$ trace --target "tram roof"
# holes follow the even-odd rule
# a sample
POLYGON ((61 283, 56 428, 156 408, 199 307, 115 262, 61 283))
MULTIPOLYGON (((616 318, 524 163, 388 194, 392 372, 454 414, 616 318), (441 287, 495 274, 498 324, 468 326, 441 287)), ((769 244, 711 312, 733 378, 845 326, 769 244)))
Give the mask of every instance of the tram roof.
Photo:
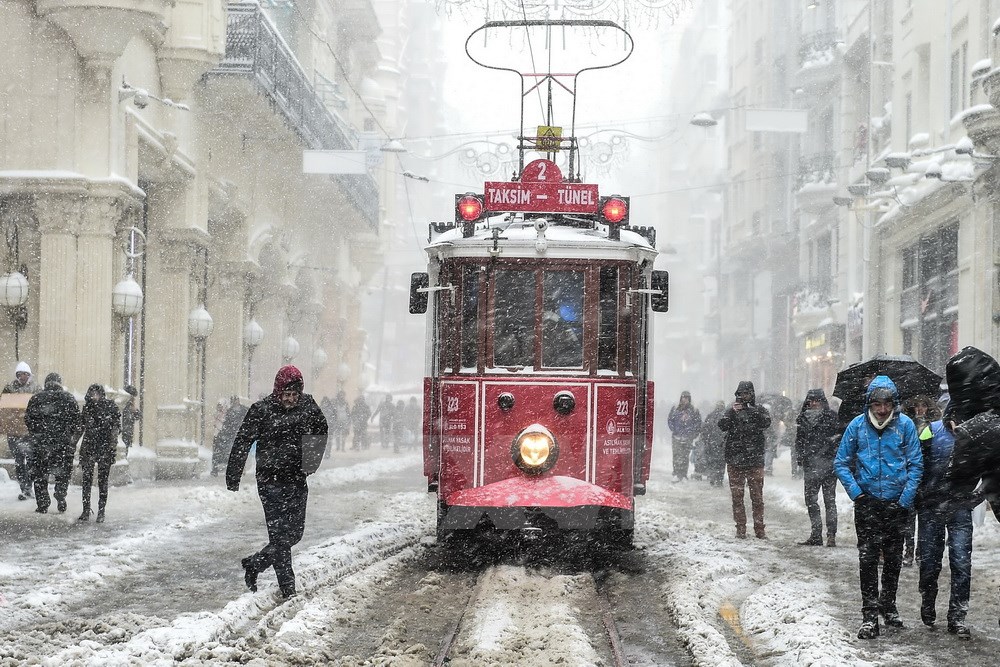
POLYGON ((639 233, 622 228, 619 240, 610 240, 606 229, 584 228, 554 224, 550 224, 544 232, 545 252, 539 252, 536 246, 539 239, 534 220, 516 220, 510 223, 494 223, 477 227, 472 236, 464 238, 461 227, 450 229, 433 237, 430 244, 425 248, 428 252, 442 252, 451 257, 472 257, 489 256, 494 246, 493 229, 500 229, 497 246, 502 250, 501 257, 516 258, 548 258, 569 259, 573 258, 630 260, 652 259, 657 253, 647 239, 639 233))

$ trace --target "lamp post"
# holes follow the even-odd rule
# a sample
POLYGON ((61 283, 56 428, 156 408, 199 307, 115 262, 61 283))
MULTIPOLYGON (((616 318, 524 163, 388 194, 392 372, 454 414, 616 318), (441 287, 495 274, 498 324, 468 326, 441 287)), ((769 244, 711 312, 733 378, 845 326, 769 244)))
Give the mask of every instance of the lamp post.
POLYGON ((25 304, 28 298, 29 284, 23 271, 12 271, 0 277, 0 305, 9 309, 10 315, 15 331, 15 359, 19 359, 19 333, 27 325, 27 314, 25 304))
POLYGON ((200 444, 201 448, 205 446, 206 417, 206 375, 207 371, 206 364, 206 340, 213 330, 214 326, 213 319, 202 303, 189 314, 188 321, 188 328, 190 336, 195 339, 200 359, 200 444))
POLYGON ((252 375, 252 361, 254 350, 262 341, 265 334, 263 329, 251 315, 251 318, 244 327, 244 343, 248 349, 247 378, 247 396, 251 397, 252 375))

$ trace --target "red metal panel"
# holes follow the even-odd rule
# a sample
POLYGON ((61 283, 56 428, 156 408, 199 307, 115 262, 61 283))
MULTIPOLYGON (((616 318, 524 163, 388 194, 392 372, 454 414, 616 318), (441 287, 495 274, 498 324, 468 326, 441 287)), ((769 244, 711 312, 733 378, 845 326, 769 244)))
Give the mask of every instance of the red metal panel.
POLYGON ((572 183, 524 182, 485 182, 484 188, 485 210, 509 212, 592 213, 597 212, 599 199, 598 185, 594 184, 572 183))
POLYGON ((636 392, 634 385, 609 384, 597 384, 596 389, 596 444, 594 462, 594 482, 607 489, 621 492, 630 496, 633 484, 633 426, 636 392))
POLYGON ((629 510, 633 509, 633 500, 628 496, 607 490, 579 479, 548 474, 538 477, 514 477, 482 487, 460 491, 447 497, 447 504, 453 506, 480 507, 569 507, 602 506, 629 510))
POLYGON ((473 381, 441 382, 441 399, 440 478, 439 495, 446 498, 455 491, 475 485, 477 463, 479 382, 473 381))
POLYGON ((488 484, 510 477, 521 477, 525 474, 515 465, 511 456, 511 448, 514 438, 526 427, 534 423, 541 424, 551 431, 560 448, 557 463, 548 474, 586 479, 586 459, 588 443, 588 409, 592 384, 585 381, 513 382, 485 381, 483 393, 484 400, 483 439, 484 446, 483 465, 479 485, 488 484), (572 391, 577 407, 568 415, 560 415, 553 409, 553 397, 562 390, 572 391), (501 411, 497 404, 497 397, 506 391, 514 395, 515 406, 508 414, 501 411))

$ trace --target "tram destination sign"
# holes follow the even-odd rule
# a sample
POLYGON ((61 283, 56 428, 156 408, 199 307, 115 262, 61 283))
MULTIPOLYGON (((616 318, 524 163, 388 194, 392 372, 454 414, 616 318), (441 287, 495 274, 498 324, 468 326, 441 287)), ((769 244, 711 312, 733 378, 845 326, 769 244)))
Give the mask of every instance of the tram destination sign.
POLYGON ((484 197, 484 206, 487 211, 504 212, 576 213, 586 214, 597 212, 599 199, 598 186, 593 184, 551 182, 485 182, 484 197))

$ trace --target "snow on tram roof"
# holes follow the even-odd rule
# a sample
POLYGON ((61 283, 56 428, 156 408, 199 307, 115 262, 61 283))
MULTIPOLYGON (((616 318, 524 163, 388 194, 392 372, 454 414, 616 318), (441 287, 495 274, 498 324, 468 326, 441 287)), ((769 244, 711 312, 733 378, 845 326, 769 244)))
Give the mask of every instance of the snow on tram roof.
MULTIPOLYGON (((464 238, 460 226, 437 235, 427 247, 427 251, 450 248, 453 254, 473 256, 484 255, 494 246, 493 230, 500 230, 498 244, 506 256, 539 256, 536 245, 540 238, 532 220, 519 220, 508 224, 499 224, 478 228, 471 237, 464 238)), ((620 240, 610 240, 605 230, 549 224, 543 235, 546 246, 545 255, 564 257, 586 250, 589 257, 596 250, 614 254, 633 251, 655 254, 655 250, 643 235, 627 229, 621 229, 620 240)))

